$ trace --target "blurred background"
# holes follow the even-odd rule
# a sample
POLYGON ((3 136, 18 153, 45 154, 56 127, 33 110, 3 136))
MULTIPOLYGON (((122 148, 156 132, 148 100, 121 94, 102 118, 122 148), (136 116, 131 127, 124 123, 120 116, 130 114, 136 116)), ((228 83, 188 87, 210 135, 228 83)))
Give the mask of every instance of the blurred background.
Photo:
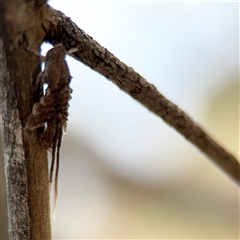
MULTIPOLYGON (((55 222, 52 227, 54 239, 112 238, 171 239, 239 239, 239 193, 237 185, 215 166, 197 149, 175 131, 108 80, 76 60, 67 57, 72 77, 73 92, 69 112, 68 130, 64 138, 60 162, 59 195, 55 222)), ((48 4, 68 15, 82 29, 121 60, 133 68, 158 88, 160 92, 182 108, 210 133, 216 140, 239 159, 239 3, 181 2, 163 2, 67 1, 51 0, 48 4)), ((1 220, 4 227, 4 184, 2 180, 1 220)), ((42 46, 43 56, 51 47, 48 43, 42 46)))

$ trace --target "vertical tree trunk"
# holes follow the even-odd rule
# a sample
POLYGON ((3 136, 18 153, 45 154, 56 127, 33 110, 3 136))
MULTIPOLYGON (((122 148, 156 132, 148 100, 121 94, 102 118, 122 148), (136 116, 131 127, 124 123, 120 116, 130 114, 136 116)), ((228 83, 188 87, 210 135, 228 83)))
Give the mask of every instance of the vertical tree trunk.
POLYGON ((1 240, 6 239, 8 239, 8 234, 7 217, 7 213, 6 198, 5 181, 5 177, 3 164, 3 160, 2 145, 1 130, 0 133, 0 238, 1 240))
POLYGON ((35 102, 39 100, 39 96, 33 95, 32 87, 40 70, 40 58, 27 49, 38 51, 45 35, 40 19, 45 2, 42 0, 7 0, 1 1, 0 16, 0 105, 4 164, 6 180, 9 236, 9 239, 14 240, 32 239, 36 240, 40 239, 45 240, 51 239, 48 176, 48 166, 46 150, 41 148, 38 137, 42 129, 35 131, 28 131, 24 129, 25 124, 35 102))

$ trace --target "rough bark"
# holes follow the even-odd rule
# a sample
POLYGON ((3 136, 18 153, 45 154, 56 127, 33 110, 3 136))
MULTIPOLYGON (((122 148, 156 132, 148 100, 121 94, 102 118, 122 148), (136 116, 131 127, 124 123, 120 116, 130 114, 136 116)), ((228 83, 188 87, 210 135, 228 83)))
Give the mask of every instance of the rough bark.
POLYGON ((174 128, 189 141, 192 143, 204 153, 226 173, 235 181, 239 184, 240 176, 240 167, 238 161, 233 155, 229 153, 215 141, 190 117, 175 104, 170 101, 159 92, 154 85, 151 84, 131 68, 122 62, 105 48, 95 41, 88 35, 74 24, 69 17, 67 17, 62 13, 51 8, 49 8, 48 12, 42 20, 47 32, 46 40, 54 44, 61 42, 68 49, 77 47, 78 51, 72 55, 80 61, 101 74, 119 86, 123 90, 160 117, 168 124, 174 128))
POLYGON ((5 186, 6 186, 4 170, 3 161, 2 143, 1 130, 0 128, 0 238, 1 240, 5 240, 8 239, 8 230, 7 215, 7 211, 6 194, 6 190, 5 186))
POLYGON ((41 148, 39 142, 39 135, 42 130, 34 131, 28 131, 24 129, 27 119, 31 112, 34 102, 39 101, 39 94, 32 95, 32 87, 40 70, 40 58, 26 48, 38 51, 45 35, 40 19, 45 5, 45 1, 21 0, 18 1, 12 0, 1 1, 0 20, 1 24, 0 31, 0 97, 1 123, 3 147, 4 164, 6 180, 9 236, 11 240, 33 239, 35 240, 42 239, 46 240, 51 239, 48 175, 47 151, 41 148))

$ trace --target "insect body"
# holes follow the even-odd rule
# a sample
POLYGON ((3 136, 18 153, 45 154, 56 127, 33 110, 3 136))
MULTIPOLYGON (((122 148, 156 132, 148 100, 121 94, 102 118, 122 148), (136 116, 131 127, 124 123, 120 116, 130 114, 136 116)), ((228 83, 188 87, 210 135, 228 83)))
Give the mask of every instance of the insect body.
POLYGON ((46 128, 40 137, 40 141, 43 147, 52 151, 52 159, 49 182, 52 183, 52 178, 56 159, 55 184, 54 211, 55 211, 58 191, 57 183, 58 185, 59 157, 63 134, 63 131, 66 131, 69 104, 68 102, 71 98, 70 93, 71 95, 72 90, 69 85, 71 80, 71 78, 67 64, 65 60, 66 50, 62 44, 57 44, 47 52, 45 59, 45 67, 44 71, 40 73, 35 84, 37 89, 44 83, 48 84, 47 88, 44 95, 39 102, 34 104, 32 112, 27 121, 25 128, 31 130, 36 129, 46 124, 46 128))

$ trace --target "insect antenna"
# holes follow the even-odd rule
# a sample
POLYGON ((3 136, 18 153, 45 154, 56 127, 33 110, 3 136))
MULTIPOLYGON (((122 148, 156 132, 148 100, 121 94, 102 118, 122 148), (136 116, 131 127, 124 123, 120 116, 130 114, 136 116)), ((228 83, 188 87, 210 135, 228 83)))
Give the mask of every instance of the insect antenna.
POLYGON ((57 142, 56 135, 56 129, 55 131, 52 143, 52 158, 50 172, 50 181, 49 179, 50 184, 52 184, 52 180, 54 168, 55 163, 56 151, 57 142))
POLYGON ((59 119, 60 123, 58 125, 57 130, 56 128, 54 139, 57 140, 53 142, 55 142, 55 146, 54 152, 55 150, 56 154, 54 153, 55 156, 54 161, 56 158, 55 180, 54 178, 54 198, 53 209, 53 213, 52 213, 54 221, 55 221, 55 217, 57 201, 58 197, 58 180, 60 157, 60 152, 62 141, 63 131, 63 127, 60 115, 59 117, 59 119))

